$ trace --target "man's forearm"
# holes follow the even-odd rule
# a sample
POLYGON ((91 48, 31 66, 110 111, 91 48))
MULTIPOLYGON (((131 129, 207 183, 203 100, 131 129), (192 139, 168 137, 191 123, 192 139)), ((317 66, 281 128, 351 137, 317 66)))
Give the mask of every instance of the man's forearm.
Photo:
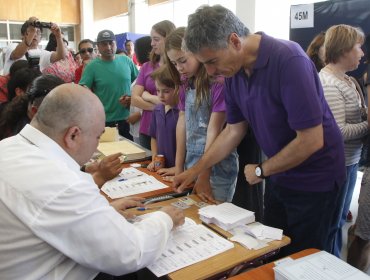
MULTIPOLYGON (((16 60, 24 56, 27 51, 28 51, 29 47, 30 46, 27 46, 25 42, 26 38, 21 42, 17 46, 12 52, 10 56, 10 57, 12 60, 16 60)), ((32 39, 31 42, 32 44, 32 39)))
POLYGON ((303 162, 313 154, 317 151, 322 148, 323 144, 323 130, 321 125, 313 128, 307 129, 304 131, 298 132, 297 137, 294 139, 279 152, 275 155, 264 162, 262 165, 264 176, 268 176, 283 172, 293 168, 297 166, 303 162))

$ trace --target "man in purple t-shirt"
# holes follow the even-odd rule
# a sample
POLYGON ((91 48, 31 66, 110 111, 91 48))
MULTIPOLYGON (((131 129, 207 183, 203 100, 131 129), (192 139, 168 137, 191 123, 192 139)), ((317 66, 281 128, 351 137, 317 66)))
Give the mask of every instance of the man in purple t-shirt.
POLYGON ((284 249, 283 254, 288 254, 308 248, 317 248, 332 251, 333 228, 338 192, 345 179, 345 171, 343 141, 338 127, 324 98, 322 88, 314 66, 299 45, 293 42, 275 39, 264 34, 251 34, 241 21, 230 11, 221 6, 217 5, 212 7, 203 6, 189 17, 187 32, 185 38, 186 46, 206 68, 209 75, 225 75, 225 95, 227 107, 227 126, 197 164, 192 168, 175 177, 174 186, 180 190, 202 171, 225 157, 237 146, 244 136, 249 126, 252 128, 258 143, 268 159, 258 164, 247 164, 244 169, 247 181, 252 185, 260 182, 266 178, 264 223, 282 229, 292 240, 291 245, 284 249))

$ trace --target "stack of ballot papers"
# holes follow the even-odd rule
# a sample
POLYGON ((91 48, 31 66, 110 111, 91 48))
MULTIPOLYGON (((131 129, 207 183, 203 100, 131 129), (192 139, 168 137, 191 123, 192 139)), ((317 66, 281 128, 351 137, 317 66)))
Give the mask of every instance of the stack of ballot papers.
POLYGON ((216 225, 225 230, 229 230, 240 225, 243 225, 251 223, 255 221, 255 217, 254 212, 244 209, 235 205, 231 203, 226 202, 218 205, 211 205, 201 208, 198 212, 202 221, 208 224, 212 223, 216 225))
POLYGON ((229 231, 233 235, 230 239, 231 241, 235 241, 239 243, 245 247, 249 249, 253 249, 257 250, 262 248, 268 246, 268 243, 274 240, 282 240, 283 234, 283 230, 276 228, 266 226, 258 222, 256 222, 246 225, 241 225, 234 228, 229 231))
POLYGON ((119 175, 115 178, 107 182, 102 186, 101 191, 102 191, 111 198, 114 199, 134 195, 152 191, 160 189, 168 188, 168 186, 159 181, 155 178, 146 174, 135 168, 131 167, 129 168, 124 168, 119 175))
MULTIPOLYGON (((165 249, 162 253, 148 268, 151 271, 158 277, 160 277, 185 267, 209 258, 224 252, 230 249, 234 248, 234 244, 231 242, 221 237, 211 230, 202 225, 196 223, 192 220, 188 218, 185 218, 185 224, 172 231, 165 249)), ((142 216, 150 215, 149 213, 142 216)), ((146 218, 141 216, 141 219, 146 218)))
POLYGON ((333 255, 330 254, 324 251, 322 251, 294 260, 290 258, 281 260, 274 268, 275 280, 350 280, 369 280, 370 276, 366 274, 333 255))
POLYGON ((146 151, 134 144, 134 143, 127 140, 121 140, 123 141, 109 142, 105 142, 99 143, 98 147, 97 148, 102 154, 106 156, 121 152, 124 156, 125 154, 125 161, 131 161, 135 160, 144 159, 146 156, 146 151))

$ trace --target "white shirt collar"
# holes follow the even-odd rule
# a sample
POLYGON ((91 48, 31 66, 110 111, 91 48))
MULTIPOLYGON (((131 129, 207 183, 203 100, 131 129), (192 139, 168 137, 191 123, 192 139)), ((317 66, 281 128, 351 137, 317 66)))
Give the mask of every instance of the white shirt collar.
POLYGON ((25 140, 38 147, 46 153, 47 153, 50 158, 54 158, 62 161, 66 164, 73 170, 79 170, 80 168, 79 164, 75 160, 57 143, 52 139, 31 125, 27 124, 20 132, 18 136, 25 139, 25 140))

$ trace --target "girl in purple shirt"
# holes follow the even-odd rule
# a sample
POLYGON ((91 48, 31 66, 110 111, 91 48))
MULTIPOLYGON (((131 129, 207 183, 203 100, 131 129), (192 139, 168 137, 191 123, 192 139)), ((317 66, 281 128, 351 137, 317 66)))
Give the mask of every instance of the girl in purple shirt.
POLYGON ((176 28, 175 26, 171 21, 165 20, 153 25, 150 35, 152 40, 151 42, 152 50, 150 54, 150 62, 144 63, 141 68, 132 92, 132 105, 137 107, 143 109, 139 131, 140 133, 139 137, 140 145, 150 150, 150 138, 149 130, 152 112, 155 106, 160 103, 159 99, 156 94, 156 90, 154 82, 150 75, 159 65, 163 64, 164 42, 167 35, 176 28))
MULTIPOLYGON (((179 118, 176 131, 177 141, 176 166, 175 171, 176 175, 193 166, 200 158, 221 132, 225 124, 226 119, 225 110, 225 104, 223 90, 223 80, 211 80, 207 74, 203 65, 199 63, 191 53, 182 50, 182 42, 186 28, 178 28, 167 37, 165 48, 167 57, 170 61, 168 65, 177 86, 179 94, 179 118)), ((234 194, 237 179, 238 169, 238 157, 235 150, 231 154, 222 161, 212 167, 199 175, 195 183, 194 190, 202 200, 214 202, 216 201, 231 201, 234 194)))

